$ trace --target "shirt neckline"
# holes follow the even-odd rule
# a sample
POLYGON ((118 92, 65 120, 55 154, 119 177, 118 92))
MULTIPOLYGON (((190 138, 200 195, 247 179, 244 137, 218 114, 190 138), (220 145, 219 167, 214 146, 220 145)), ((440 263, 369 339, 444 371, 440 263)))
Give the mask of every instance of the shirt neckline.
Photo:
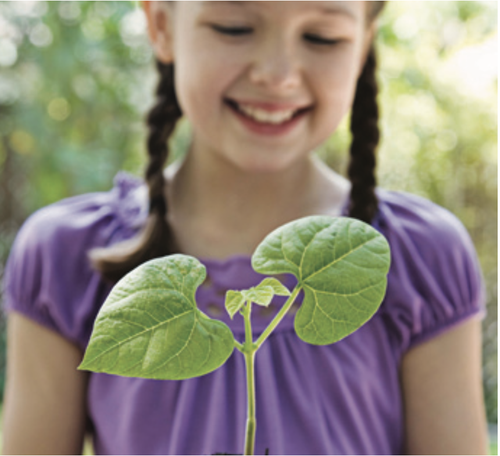
MULTIPOLYGON (((114 188, 117 192, 117 203, 116 210, 122 222, 126 227, 135 231, 139 229, 143 224, 147 216, 148 201, 147 200, 147 189, 143 179, 125 171, 119 171, 114 178, 114 188)), ((248 268, 253 271, 251 264, 252 255, 239 253, 235 253, 224 258, 206 257, 197 257, 198 260, 208 268, 214 271, 224 271, 231 267, 237 266, 248 268)), ((372 226, 379 230, 381 213, 380 208, 381 201, 379 189, 376 190, 379 197, 379 208, 372 222, 372 226)), ((343 217, 347 216, 348 212, 350 199, 348 197, 344 202, 340 212, 343 217)))

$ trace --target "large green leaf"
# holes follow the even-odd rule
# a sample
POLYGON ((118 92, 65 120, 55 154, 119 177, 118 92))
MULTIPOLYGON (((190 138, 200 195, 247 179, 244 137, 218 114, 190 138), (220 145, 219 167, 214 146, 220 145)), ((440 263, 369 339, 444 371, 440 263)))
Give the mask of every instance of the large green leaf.
POLYGON ((252 266, 258 273, 271 274, 292 273, 297 277, 299 286, 304 289, 304 301, 295 318, 295 329, 300 338, 311 344, 331 344, 349 335, 370 319, 382 302, 386 289, 386 277, 390 264, 390 252, 388 243, 383 236, 369 225, 354 219, 345 217, 311 216, 288 223, 269 234, 257 248, 252 258, 252 266))
POLYGON ((80 369, 126 376, 175 380, 200 376, 219 368, 231 354, 234 348, 234 338, 229 328, 222 322, 208 318, 196 307, 195 292, 206 276, 205 267, 195 258, 184 255, 173 255, 146 262, 128 274, 116 284, 98 315, 87 351, 80 369))

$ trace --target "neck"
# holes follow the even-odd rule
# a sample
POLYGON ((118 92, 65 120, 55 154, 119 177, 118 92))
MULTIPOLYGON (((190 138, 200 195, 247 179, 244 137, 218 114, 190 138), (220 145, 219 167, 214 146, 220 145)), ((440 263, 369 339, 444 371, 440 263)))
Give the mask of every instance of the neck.
POLYGON ((338 216, 348 190, 345 181, 327 168, 317 158, 307 157, 284 170, 262 173, 244 171, 225 161, 208 160, 190 153, 182 163, 169 175, 168 195, 170 211, 169 218, 183 251, 198 256, 226 257, 235 254, 251 254, 258 244, 270 231, 287 222, 308 215, 325 213, 338 216))

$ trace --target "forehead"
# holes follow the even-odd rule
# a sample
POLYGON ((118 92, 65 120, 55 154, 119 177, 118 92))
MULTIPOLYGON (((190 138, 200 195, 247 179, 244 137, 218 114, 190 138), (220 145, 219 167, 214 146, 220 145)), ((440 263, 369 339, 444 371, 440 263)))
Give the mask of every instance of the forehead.
POLYGON ((358 1, 242 1, 213 1, 197 2, 202 10, 216 10, 224 9, 259 12, 265 13, 268 12, 296 12, 297 14, 314 13, 320 15, 346 17, 347 19, 356 20, 362 19, 364 12, 364 2, 358 1))

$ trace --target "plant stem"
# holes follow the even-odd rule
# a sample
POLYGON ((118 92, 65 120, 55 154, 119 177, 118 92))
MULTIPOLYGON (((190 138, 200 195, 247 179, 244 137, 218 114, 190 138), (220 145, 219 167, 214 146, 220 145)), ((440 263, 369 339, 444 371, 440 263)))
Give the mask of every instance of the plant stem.
POLYGON ((251 312, 251 302, 248 301, 243 312, 243 315, 245 323, 245 343, 243 347, 244 351, 243 352, 245 358, 247 389, 247 417, 245 441, 244 455, 253 455, 254 451, 256 428, 255 397, 255 376, 254 367, 255 353, 257 349, 253 343, 253 337, 250 318, 251 312))
POLYGON ((269 336, 276 327, 279 324, 293 304, 298 294, 302 288, 299 282, 295 287, 291 294, 283 306, 266 328, 260 336, 255 343, 257 350, 269 336))
POLYGON ((254 451, 256 430, 255 382, 255 371, 254 369, 255 353, 280 322, 293 304, 302 287, 300 284, 297 284, 292 293, 278 313, 258 339, 256 343, 253 342, 253 336, 250 317, 252 302, 248 300, 242 312, 245 324, 245 344, 235 343, 236 348, 242 352, 245 358, 247 389, 247 416, 244 455, 253 455, 254 451))
POLYGON ((246 374, 247 380, 247 398, 248 402, 247 409, 247 417, 245 441, 244 455, 253 455, 254 451, 256 428, 255 392, 254 360, 255 356, 255 351, 251 353, 245 353, 246 374))

